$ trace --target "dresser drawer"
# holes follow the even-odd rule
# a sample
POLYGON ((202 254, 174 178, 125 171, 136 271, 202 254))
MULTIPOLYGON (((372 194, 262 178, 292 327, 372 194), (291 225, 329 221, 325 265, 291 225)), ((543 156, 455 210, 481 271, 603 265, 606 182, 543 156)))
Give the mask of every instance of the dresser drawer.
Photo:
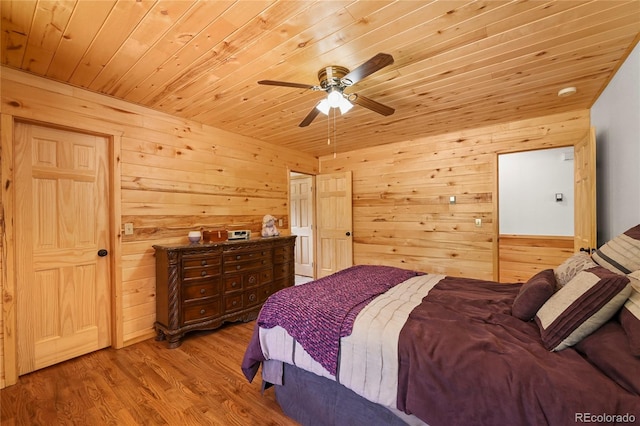
POLYGON ((281 245, 283 246, 278 246, 274 247, 274 256, 273 263, 280 263, 289 262, 293 260, 293 249, 291 246, 287 246, 281 245))
POLYGON ((243 301, 244 297, 243 293, 234 295, 230 296, 230 295, 225 296, 224 300, 225 306, 225 313, 228 313, 240 310, 244 307, 243 301))
POLYGON ((231 273, 247 271, 262 268, 271 265, 271 261, 266 258, 261 258, 263 259, 258 259, 236 263, 230 264, 225 264, 225 273, 231 273))
POLYGON ((239 263, 249 263, 257 261, 260 263, 270 263, 272 260, 272 254, 271 249, 259 249, 261 250, 247 251, 240 251, 225 253, 223 255, 223 261, 225 266, 232 265, 239 263))
POLYGON ((201 279, 211 277, 219 276, 221 273, 221 265, 212 265, 210 266, 199 267, 189 268, 183 268, 182 278, 185 280, 201 279))
POLYGON ((205 300, 201 303, 183 303, 183 324, 186 324, 198 322, 214 318, 221 315, 221 301, 219 297, 205 300))
POLYGON ((182 264, 183 268, 193 268, 202 267, 217 266, 221 265, 221 255, 213 256, 191 255, 183 255, 182 260, 182 264))
POLYGON ((293 263, 285 263, 281 264, 275 264, 273 270, 274 270, 274 274, 273 279, 276 280, 286 277, 293 276, 292 271, 292 269, 293 263))
POLYGON ((182 296, 184 301, 190 301, 204 298, 209 297, 218 296, 220 293, 220 279, 215 279, 213 280, 203 281, 188 285, 183 286, 183 292, 182 296))
POLYGON ((264 303, 270 295, 274 293, 274 286, 275 285, 272 284, 259 287, 258 291, 258 295, 259 303, 264 303))
POLYGON ((258 271, 235 274, 225 274, 224 279, 224 292, 227 293, 249 288, 272 282, 272 269, 264 269, 258 271))
POLYGON ((224 299, 225 309, 225 314, 230 313, 247 308, 258 305, 260 302, 260 292, 259 290, 263 287, 258 287, 238 294, 232 295, 226 295, 224 299))

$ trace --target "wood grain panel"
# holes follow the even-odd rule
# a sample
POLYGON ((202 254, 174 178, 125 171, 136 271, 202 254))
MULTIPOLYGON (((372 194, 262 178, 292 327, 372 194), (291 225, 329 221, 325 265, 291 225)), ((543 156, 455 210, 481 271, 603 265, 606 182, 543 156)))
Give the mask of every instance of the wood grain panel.
MULTIPOLYGON (((380 52, 392 55, 395 62, 345 89, 345 94, 359 94, 394 108, 394 115, 382 116, 359 105, 337 119, 336 139, 341 153, 391 143, 400 143, 436 135, 589 108, 640 39, 640 3, 636 0, 602 1, 486 1, 371 1, 367 0, 303 1, 268 0, 254 1, 141 0, 137 1, 3 0, 0 9, 2 24, 0 63, 141 105, 195 122, 318 156, 332 154, 336 145, 326 145, 327 125, 321 116, 304 129, 297 126, 325 93, 318 91, 259 85, 259 79, 318 84, 317 71, 333 64, 353 70, 380 52), (556 96, 560 88, 577 86, 577 93, 567 99, 556 96)), ((144 118, 154 120, 160 116, 150 113, 144 118)))
MULTIPOLYGON (((379 263, 436 273, 494 280, 494 255, 497 248, 497 212, 494 204, 495 178, 495 159, 497 153, 573 145, 578 142, 589 128, 589 111, 581 110, 575 112, 552 115, 411 140, 405 142, 374 147, 320 158, 321 172, 351 171, 353 175, 353 247, 355 264, 370 264, 379 263), (482 227, 475 226, 475 218, 482 220, 482 227), (455 196, 455 203, 450 202, 450 196, 455 196)), ((526 265, 520 271, 521 276, 529 275, 531 268, 526 265)))
MULTIPOLYGON (((119 258, 113 261, 120 267, 115 273, 119 278, 121 308, 115 313, 121 332, 119 345, 127 345, 147 338, 153 334, 152 326, 155 319, 155 276, 152 244, 184 244, 189 230, 211 227, 247 228, 259 234, 263 215, 268 213, 284 219, 283 232, 288 226, 288 180, 290 168, 311 174, 318 172, 318 161, 315 157, 182 119, 111 98, 3 68, 2 77, 2 113, 9 121, 3 121, 2 136, 4 146, 6 135, 12 135, 4 126, 13 118, 39 121, 109 136, 120 141, 112 160, 118 162, 121 177, 117 182, 117 198, 114 202, 114 212, 119 212, 114 221, 120 234, 119 258), (134 234, 125 236, 120 226, 126 222, 134 223, 134 234)), ((42 161, 53 161, 52 154, 42 146, 42 161)), ((77 162, 82 162, 86 154, 77 152, 77 162)), ((3 157, 3 178, 6 173, 3 157)))
POLYGON ((499 235, 499 280, 504 283, 519 282, 525 282, 535 274, 543 270, 557 267, 574 253, 574 244, 573 237, 514 235, 499 235))

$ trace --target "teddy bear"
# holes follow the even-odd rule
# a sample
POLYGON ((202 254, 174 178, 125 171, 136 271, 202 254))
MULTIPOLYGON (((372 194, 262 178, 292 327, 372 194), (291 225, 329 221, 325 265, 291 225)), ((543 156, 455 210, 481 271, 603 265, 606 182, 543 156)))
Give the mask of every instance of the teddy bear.
POLYGON ((276 218, 268 214, 263 217, 261 236, 266 237, 278 236, 279 234, 275 224, 276 218))

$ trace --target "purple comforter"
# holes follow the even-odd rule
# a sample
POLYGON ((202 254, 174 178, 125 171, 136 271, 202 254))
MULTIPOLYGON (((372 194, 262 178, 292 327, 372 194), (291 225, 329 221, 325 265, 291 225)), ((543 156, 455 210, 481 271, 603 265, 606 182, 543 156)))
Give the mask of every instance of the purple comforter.
MULTIPOLYGON (((447 425, 561 425, 583 423, 582 419, 618 419, 625 415, 635 424, 640 423, 640 396, 623 388, 572 348, 557 352, 548 352, 542 344, 536 323, 523 321, 511 315, 511 306, 521 286, 447 276, 438 283, 410 314, 399 335, 397 408, 418 417, 432 426, 447 425)), ((271 326, 284 325, 292 336, 321 352, 337 353, 340 336, 354 324, 345 320, 359 310, 383 288, 369 292, 369 286, 362 284, 360 290, 340 289, 341 281, 352 275, 369 274, 357 268, 328 280, 320 280, 304 294, 295 289, 280 293, 266 306, 267 312, 260 320, 271 326)), ((243 361, 243 370, 249 381, 253 378, 263 357, 256 327, 243 361)), ((401 274, 397 270, 381 268, 378 275, 401 274)), ((623 371, 634 375, 638 370, 636 362, 623 371)), ((332 370, 337 358, 323 360, 332 370)))
POLYGON ((447 277, 435 286, 410 315, 401 332, 399 343, 399 361, 398 408, 423 420, 432 426, 445 425, 564 425, 582 423, 576 419, 585 418, 586 414, 633 415, 636 422, 640 422, 640 397, 626 391, 592 365, 572 348, 557 352, 548 352, 542 344, 538 327, 532 322, 525 322, 511 315, 511 306, 520 286, 459 278, 447 277))
POLYGON ((284 289, 271 296, 264 305, 259 315, 257 325, 263 328, 283 327, 309 354, 316 361, 332 374, 336 374, 338 361, 339 339, 351 334, 353 323, 357 315, 372 299, 404 281, 422 273, 387 266, 357 265, 307 284, 284 289))

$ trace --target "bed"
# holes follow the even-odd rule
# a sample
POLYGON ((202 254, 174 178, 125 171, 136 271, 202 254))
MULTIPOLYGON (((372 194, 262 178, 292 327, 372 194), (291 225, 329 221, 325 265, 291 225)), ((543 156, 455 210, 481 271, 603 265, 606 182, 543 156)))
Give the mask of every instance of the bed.
POLYGON ((408 424, 413 425, 559 425, 579 423, 616 424, 640 424, 640 224, 601 247, 592 255, 577 253, 554 269, 541 271, 524 284, 510 284, 425 273, 387 266, 358 265, 310 283, 285 289, 271 296, 262 308, 241 368, 249 381, 254 379, 261 365, 264 388, 274 385, 277 399, 286 414, 304 425, 408 424))

